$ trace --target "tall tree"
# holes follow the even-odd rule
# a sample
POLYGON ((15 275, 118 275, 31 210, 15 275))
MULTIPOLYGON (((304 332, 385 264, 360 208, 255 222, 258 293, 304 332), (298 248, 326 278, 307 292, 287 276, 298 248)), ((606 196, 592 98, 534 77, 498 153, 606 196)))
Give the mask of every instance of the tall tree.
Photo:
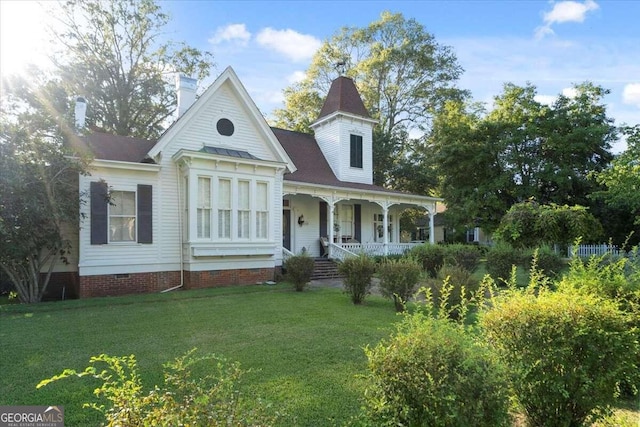
POLYGON ((588 83, 575 85, 576 95, 573 99, 561 95, 553 105, 547 106, 535 101, 536 89, 533 85, 519 86, 506 83, 503 93, 495 98, 495 108, 486 115, 470 110, 462 103, 452 103, 435 119, 433 132, 430 136, 434 152, 434 159, 442 179, 442 192, 454 222, 460 225, 480 225, 491 231, 497 226, 502 216, 513 204, 533 198, 541 204, 576 205, 590 205, 589 195, 598 189, 595 183, 589 179, 589 173, 603 170, 611 159, 610 147, 617 134, 602 102, 606 90, 588 83))
POLYGON ((363 28, 343 28, 323 44, 314 57, 304 80, 285 89, 285 108, 275 112, 276 124, 291 129, 310 131, 309 126, 317 117, 331 82, 339 73, 336 64, 344 64, 346 76, 353 78, 371 115, 378 120, 374 141, 374 181, 381 185, 393 184, 397 162, 411 152, 410 131, 423 131, 429 127, 432 114, 443 106, 444 100, 454 98, 461 99, 467 94, 456 87, 456 82, 463 71, 451 49, 438 43, 432 34, 428 33, 420 23, 413 19, 405 19, 402 15, 384 12, 380 19, 363 28))
MULTIPOLYGON (((2 114, 0 118, 0 242, 0 267, 10 279, 17 291, 20 301, 27 303, 40 301, 45 292, 54 267, 60 259, 64 260, 72 243, 63 233, 65 227, 78 227, 79 212, 78 175, 85 172, 86 163, 67 157, 63 147, 64 140, 72 135, 70 128, 59 121, 62 117, 53 117, 49 114, 34 113, 21 109, 13 115, 2 114)), ((66 100, 47 92, 46 97, 58 99, 63 105, 66 100)))
POLYGON ((88 99, 87 125, 112 133, 143 138, 157 138, 168 125, 175 108, 176 101, 173 80, 177 72, 202 79, 209 75, 212 64, 212 55, 181 43, 166 40, 164 28, 169 21, 169 17, 154 0, 123 0, 107 1, 85 0, 70 0, 62 4, 60 19, 63 30, 57 31, 56 38, 62 48, 52 58, 57 79, 69 96, 81 95, 88 99))
POLYGON ((598 200, 604 200, 608 208, 609 216, 617 216, 609 211, 620 212, 627 217, 627 222, 617 217, 618 226, 622 226, 621 232, 624 236, 616 236, 620 242, 633 230, 635 234, 630 238, 631 244, 638 244, 640 240, 640 124, 633 126, 622 126, 622 134, 626 136, 627 146, 626 150, 615 157, 608 168, 593 174, 598 183, 604 186, 603 190, 594 194, 594 198, 598 200))

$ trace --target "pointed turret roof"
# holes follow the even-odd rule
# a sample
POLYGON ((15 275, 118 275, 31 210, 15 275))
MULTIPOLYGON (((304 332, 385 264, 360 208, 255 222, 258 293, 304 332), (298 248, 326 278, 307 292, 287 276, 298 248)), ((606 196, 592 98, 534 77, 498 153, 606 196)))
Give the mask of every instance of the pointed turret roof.
POLYGON ((318 120, 335 112, 339 111, 352 114, 366 118, 371 118, 362 100, 353 80, 344 76, 340 76, 332 82, 329 92, 319 115, 318 120))

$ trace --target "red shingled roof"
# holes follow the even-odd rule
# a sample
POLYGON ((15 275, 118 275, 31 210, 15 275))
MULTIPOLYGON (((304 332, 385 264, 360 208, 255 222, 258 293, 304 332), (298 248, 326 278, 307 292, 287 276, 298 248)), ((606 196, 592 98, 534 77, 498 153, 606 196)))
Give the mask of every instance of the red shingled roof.
POLYGON ((93 156, 95 159, 132 162, 138 163, 145 161, 148 152, 157 142, 143 139, 103 133, 98 132, 94 132, 85 136, 78 138, 73 138, 70 144, 72 149, 76 150, 81 154, 93 156))
POLYGON ((405 194, 402 192, 388 189, 375 185, 341 181, 337 179, 313 136, 308 134, 276 128, 271 129, 295 165, 297 169, 295 173, 288 173, 284 175, 284 180, 306 183, 332 186, 337 187, 405 194))
POLYGON ((322 118, 338 111, 354 114, 363 117, 370 118, 369 114, 362 100, 353 80, 347 77, 341 76, 332 82, 331 86, 319 115, 318 119, 322 118))

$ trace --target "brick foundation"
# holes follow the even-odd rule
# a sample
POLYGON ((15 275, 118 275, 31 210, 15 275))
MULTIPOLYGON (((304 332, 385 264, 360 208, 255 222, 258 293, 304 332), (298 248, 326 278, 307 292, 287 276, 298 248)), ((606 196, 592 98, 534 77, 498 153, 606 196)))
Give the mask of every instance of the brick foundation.
POLYGON ((274 279, 274 268, 260 268, 258 269, 222 270, 210 271, 185 271, 185 289, 194 289, 214 287, 219 287, 233 285, 246 285, 260 283, 274 279))
MULTIPOLYGON (((74 299, 78 298, 79 288, 79 277, 77 272, 53 272, 51 276, 43 297, 43 301, 53 301, 65 299, 74 299)), ((41 279, 45 278, 46 274, 41 274, 41 279)))
MULTIPOLYGON (((79 289, 78 294, 80 298, 84 298, 160 292, 161 291, 180 284, 180 271, 172 271, 170 272, 158 272, 83 276, 79 277, 79 289)), ((184 289, 195 289, 236 285, 246 285, 259 283, 274 279, 275 268, 222 270, 216 271, 184 271, 184 289)))
POLYGON ((79 297, 84 298, 132 294, 149 293, 158 292, 180 284, 180 271, 171 271, 169 272, 157 272, 103 275, 84 276, 80 276, 79 297))

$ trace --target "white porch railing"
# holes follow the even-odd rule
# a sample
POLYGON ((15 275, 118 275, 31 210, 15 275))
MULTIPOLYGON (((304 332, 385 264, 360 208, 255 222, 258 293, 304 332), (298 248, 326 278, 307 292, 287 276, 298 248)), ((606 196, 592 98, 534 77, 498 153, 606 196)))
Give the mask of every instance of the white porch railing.
POLYGON ((336 260, 343 261, 348 258, 357 256, 357 254, 345 248, 346 244, 340 245, 333 243, 329 243, 331 258, 336 260))
MULTIPOLYGON (((356 254, 363 253, 369 256, 385 256, 385 245, 382 243, 368 243, 364 244, 358 243, 342 243, 341 247, 352 253, 356 254)), ((419 246, 423 243, 387 243, 387 255, 401 255, 416 246, 419 246)))
POLYGON ((295 255, 294 253, 283 247, 282 249, 283 259, 283 265, 287 260, 287 259, 295 255))
MULTIPOLYGON (((605 244, 600 244, 598 245, 579 245, 577 248, 577 256, 582 257, 600 256, 606 254, 618 255, 625 253, 616 246, 605 244)), ((568 247, 568 256, 573 258, 574 254, 574 247, 568 247)))

